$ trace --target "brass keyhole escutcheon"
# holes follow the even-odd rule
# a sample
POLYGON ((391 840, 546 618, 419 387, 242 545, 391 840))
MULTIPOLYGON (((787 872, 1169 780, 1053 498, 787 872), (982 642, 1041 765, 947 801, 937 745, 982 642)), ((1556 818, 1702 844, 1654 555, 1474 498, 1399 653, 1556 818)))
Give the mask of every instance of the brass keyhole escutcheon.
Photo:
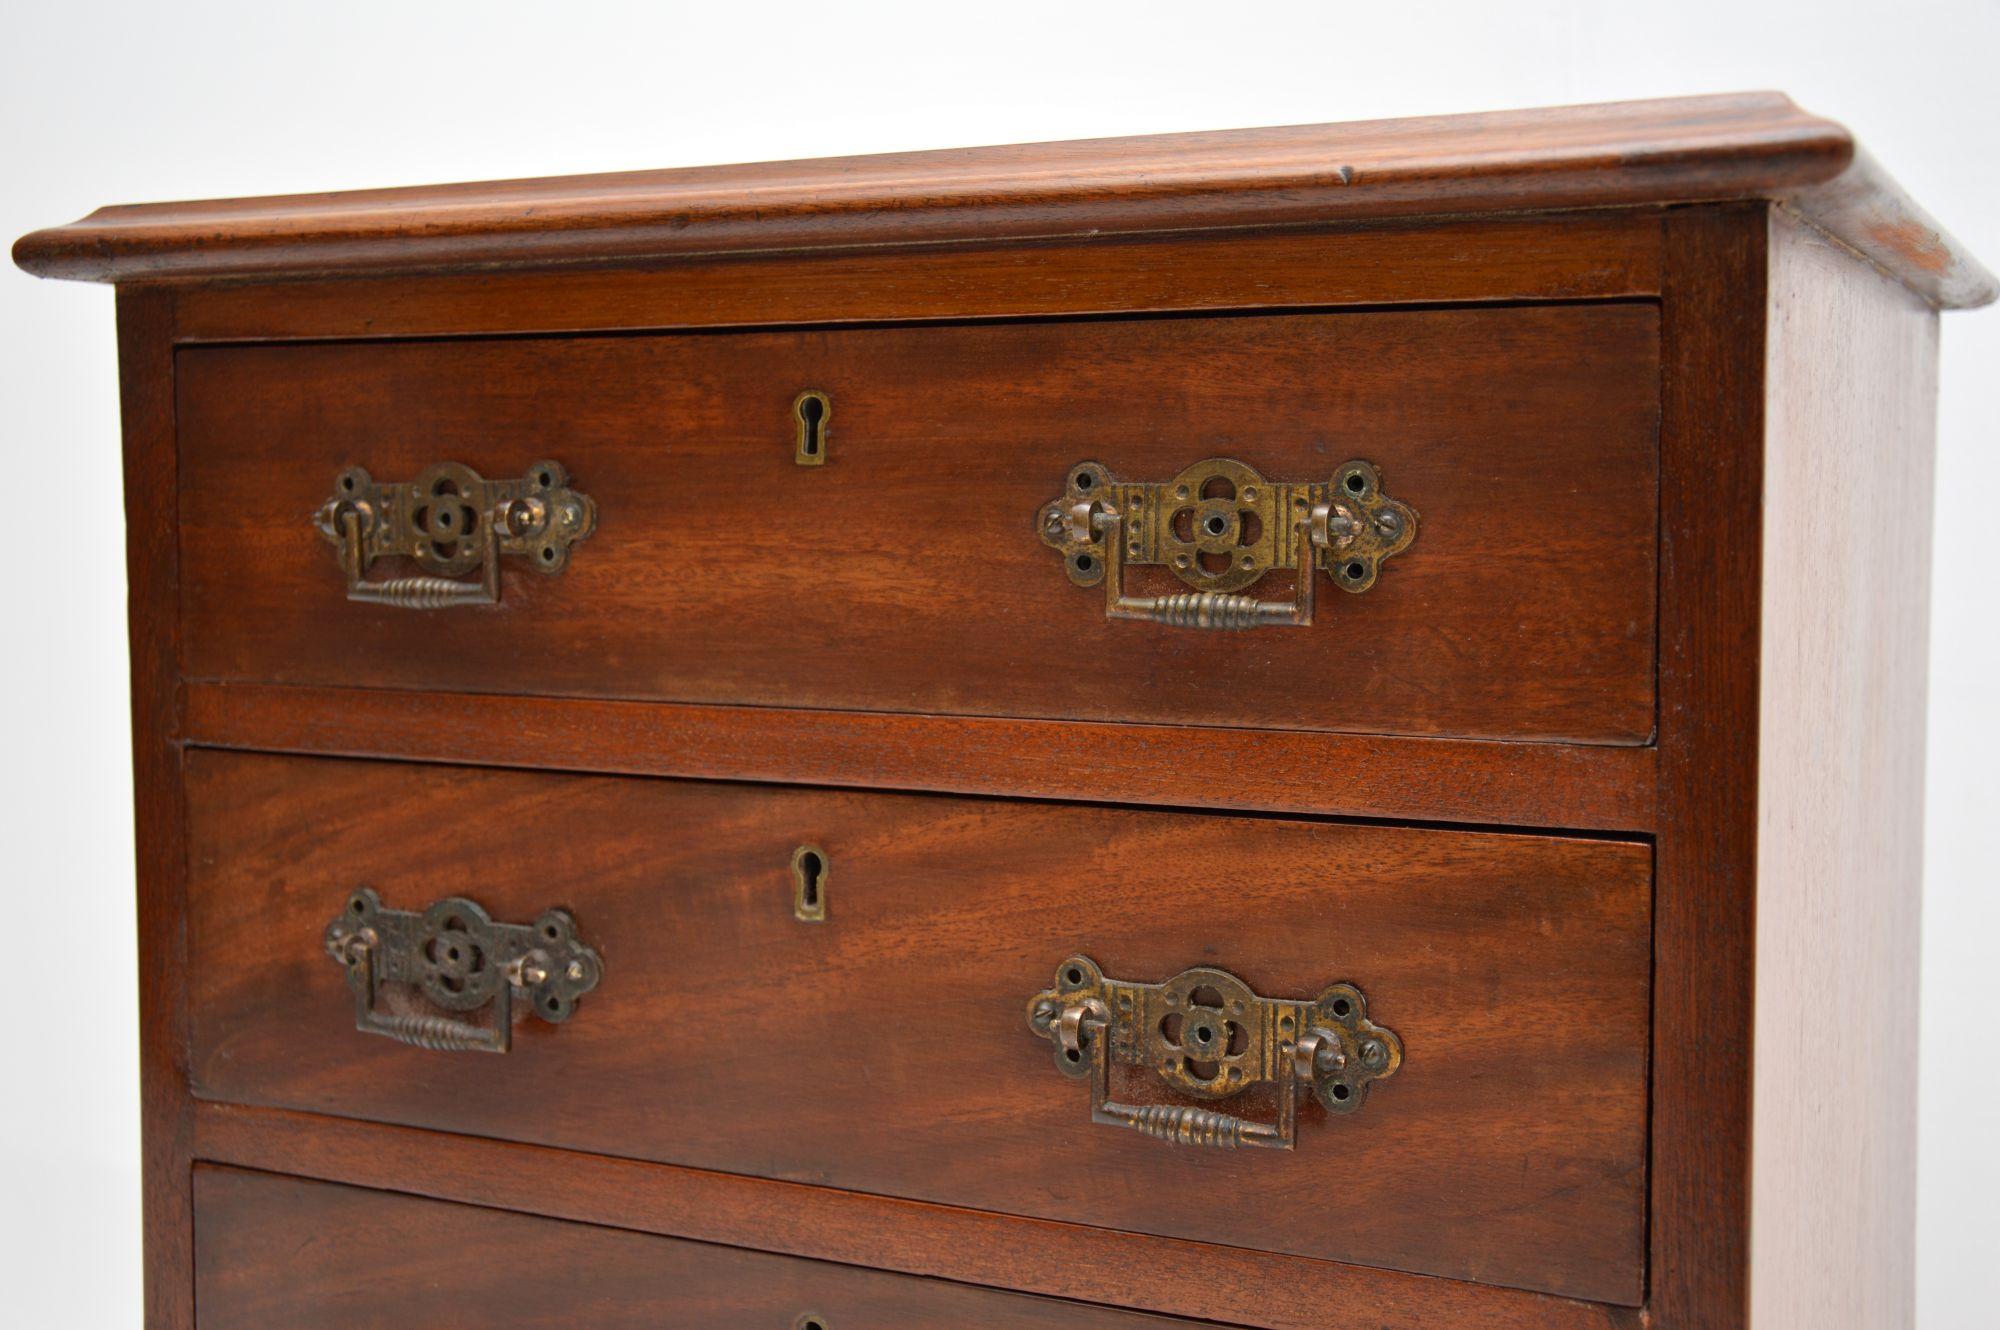
POLYGON ((826 886, 828 874, 828 859, 826 853, 816 845, 800 845, 792 855, 791 866, 794 888, 794 916, 805 922, 820 922, 826 919, 826 886))
POLYGON ((830 397, 822 391, 809 389, 798 394, 792 406, 796 425, 796 464, 803 466, 821 466, 827 459, 828 432, 832 409, 830 397))

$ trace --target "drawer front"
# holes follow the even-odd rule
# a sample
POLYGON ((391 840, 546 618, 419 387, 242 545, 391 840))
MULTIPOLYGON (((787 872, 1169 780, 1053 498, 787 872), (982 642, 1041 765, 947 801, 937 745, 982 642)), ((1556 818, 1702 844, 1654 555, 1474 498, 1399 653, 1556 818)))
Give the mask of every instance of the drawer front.
POLYGON ((490 1326, 521 1330, 864 1330, 868 1327, 989 1327, 993 1330, 1164 1330, 1194 1323, 929 1280, 267 1174, 200 1166, 194 1180, 195 1288, 199 1330, 424 1330, 447 1326, 490 1326))
MULTIPOLYGON (((189 986, 194 1090, 204 1098, 301 1109, 1630 1303, 1641 1292, 1649 975, 1650 852, 1639 844, 1001 802, 193 751, 189 756, 189 986), (1226 970, 1259 998, 1310 1000, 1348 983, 1404 1056, 1351 1113, 1329 1113, 1313 1089, 1295 1096, 1294 1148, 1224 1150, 1092 1122, 1093 1081, 1062 1074, 1057 1045, 1030 1026, 1029 1006, 1077 956, 1115 980, 1156 985, 1198 965, 1226 970), (422 912, 444 897, 471 896, 500 923, 528 926, 563 908, 596 982, 554 1023, 518 1010, 507 1054, 424 1049, 357 1030, 357 994, 322 940, 362 887, 392 911, 422 912), (803 846, 819 857, 808 900, 794 865, 803 846)), ((1111 1066, 1107 1102, 1217 1111, 1270 1127, 1284 1115, 1281 1083, 1253 1082, 1231 1099, 1192 1096, 1154 1067, 1111 1066)), ((371 1022, 410 1017, 490 1025, 496 1007, 453 1013, 392 976, 368 991, 371 1022)))
MULTIPOLYGON (((177 356, 185 665, 194 678, 905 711, 1640 744, 1653 730, 1659 361, 1657 308, 1625 304, 739 333, 193 348, 177 356), (1108 618, 1105 587, 1076 584, 1041 525, 1084 461, 1117 483, 1163 484, 1214 457, 1236 458, 1273 485, 1327 486, 1350 459, 1378 467, 1382 492, 1415 511, 1415 538, 1354 595, 1317 570, 1314 622, 1228 632, 1108 618), (517 480, 547 457, 595 504, 596 527, 553 576, 539 576, 527 545, 497 559, 498 602, 419 611, 351 600, 337 549, 310 521, 348 467, 399 485, 450 462, 494 481, 517 480), (822 465, 799 466, 796 401, 805 389, 825 393, 822 465)), ((1187 593, 1164 542, 1118 580, 1133 600, 1187 593)), ((1273 543, 1270 573, 1234 593, 1282 607, 1294 600, 1296 575, 1273 543)), ((403 557, 381 558, 365 574, 372 581, 417 571, 403 557)), ((1222 541, 1263 540, 1263 523, 1239 520, 1222 541)))

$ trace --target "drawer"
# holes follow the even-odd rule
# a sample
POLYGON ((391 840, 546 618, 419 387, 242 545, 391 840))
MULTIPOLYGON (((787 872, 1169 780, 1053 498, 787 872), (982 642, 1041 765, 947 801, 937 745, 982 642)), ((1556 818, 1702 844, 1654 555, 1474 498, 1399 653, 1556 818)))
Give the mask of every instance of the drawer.
POLYGON ((442 1326, 492 1326, 523 1330, 865 1330, 869 1327, 985 1327, 994 1330, 1167 1330, 1196 1323, 911 1277, 254 1172, 198 1165, 194 1178, 195 1293, 199 1330, 429 1330, 442 1326))
MULTIPOLYGON (((1658 489, 1659 317, 1651 303, 657 335, 194 347, 176 356, 184 662, 193 679, 1635 744, 1653 733, 1658 489), (1322 497, 1349 460, 1373 463, 1385 494, 1414 512, 1414 538, 1353 595, 1318 570, 1313 623, 1224 632, 1109 617, 1101 558, 1076 583, 1041 526, 1087 460, 1106 486, 1153 485, 1118 517, 1160 563, 1123 568, 1116 581, 1132 602, 1192 592, 1170 569, 1175 556, 1227 567, 1238 549, 1268 573, 1231 593, 1283 607, 1297 595, 1292 519, 1253 511, 1249 472, 1194 479, 1216 503, 1227 551, 1203 547, 1167 485, 1211 458, 1236 459, 1262 478, 1263 500, 1322 497), (519 480, 539 458, 556 460, 595 507, 595 529, 546 577, 528 547, 498 559, 498 601, 425 611, 350 601, 337 550, 311 521, 348 467, 399 485, 454 462, 491 481, 519 480), (796 402, 805 389, 826 395, 820 466, 799 466, 796 402)), ((386 551, 361 574, 370 582, 418 571, 386 551)))
MULTIPOLYGON (((193 1087, 204 1098, 305 1110, 1629 1303, 1642 1292, 1649 996, 1650 850, 1634 843, 977 800, 192 751, 188 756, 188 961, 193 1087), (471 896, 500 923, 528 926, 560 906, 602 980, 549 1021, 516 1012, 507 1054, 422 1049, 357 1030, 357 995, 322 939, 363 887, 387 910, 420 913, 447 896, 471 896), (1252 1008, 1228 1042, 1259 1038, 1240 1094, 1211 1099, 1121 1056, 1105 1066, 1104 1100, 1180 1141, 1092 1121, 1095 1062, 1063 1068, 1057 1042, 1030 1025, 1030 1003, 1093 964, 1122 984, 1161 984, 1197 966, 1224 970, 1221 996, 1252 1008), (1333 1105, 1330 1086, 1258 1079, 1254 1059, 1275 1040, 1259 998, 1311 1003, 1340 983, 1403 1054, 1391 1077, 1356 1076, 1357 1103, 1333 1105), (1292 1103, 1292 1149, 1204 1147, 1190 1138, 1229 1134, 1177 1109, 1206 1110, 1274 1129, 1292 1103), (811 899, 802 902, 801 847, 812 847, 811 899)), ((452 1013, 384 966, 382 983, 361 996, 373 1019, 493 1024, 495 1007, 452 1013)), ((407 954, 425 939, 400 927, 394 947, 407 954)), ((1331 1021, 1315 1006, 1300 1027, 1331 1021)))

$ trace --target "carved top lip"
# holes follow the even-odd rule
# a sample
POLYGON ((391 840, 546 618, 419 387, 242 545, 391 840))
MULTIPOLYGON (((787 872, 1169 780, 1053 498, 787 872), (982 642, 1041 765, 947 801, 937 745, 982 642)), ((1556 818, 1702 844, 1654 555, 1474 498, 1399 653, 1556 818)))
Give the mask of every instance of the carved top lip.
MULTIPOLYGON (((15 243, 14 262, 40 276, 119 282, 218 277, 275 279, 361 272, 439 272, 727 253, 837 250, 864 246, 1087 237, 1254 226, 1330 224, 1397 217, 1654 205, 1745 199, 1798 200, 1811 217, 1813 192, 1849 175, 1858 155, 1844 128, 1803 111, 1781 93, 1761 92, 1501 112, 244 199, 106 207, 73 224, 35 232, 15 243)), ((1846 233, 1836 218, 1812 217, 1821 226, 1941 305, 1973 305, 1993 298, 1993 280, 1877 171, 1868 169, 1837 202, 1851 213, 1856 185, 1873 216, 1846 233)))

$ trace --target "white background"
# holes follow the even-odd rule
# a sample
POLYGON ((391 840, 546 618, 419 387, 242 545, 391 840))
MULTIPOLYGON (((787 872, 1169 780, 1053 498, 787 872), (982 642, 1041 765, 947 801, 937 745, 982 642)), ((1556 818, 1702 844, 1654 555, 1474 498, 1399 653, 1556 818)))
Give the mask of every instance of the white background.
MULTIPOLYGON (((323 6, 104 0, 88 5, 16 4, 0 24, 0 239, 107 204, 1449 112, 1774 87, 1853 128, 1909 190, 1989 264, 2000 266, 2000 5, 1989 1, 1634 3, 1115 3, 712 5, 344 0, 323 6)), ((0 1285, 9 1323, 46 1328, 138 1325, 137 1061, 118 432, 111 295, 104 288, 37 282, 8 267, 0 276, 5 578, 0 596, 0 691, 7 720, 0 772, 7 1018, 0 1054, 0 1285)), ((2000 489, 2000 309, 1945 317, 1933 617, 1921 1070, 1919 1324, 1926 1330, 1986 1330, 2000 1301, 2000 1042, 1992 1028, 2000 670, 1992 504, 2000 489)), ((1875 1069, 1830 1066, 1827 1093, 1853 1093, 1875 1069)))

